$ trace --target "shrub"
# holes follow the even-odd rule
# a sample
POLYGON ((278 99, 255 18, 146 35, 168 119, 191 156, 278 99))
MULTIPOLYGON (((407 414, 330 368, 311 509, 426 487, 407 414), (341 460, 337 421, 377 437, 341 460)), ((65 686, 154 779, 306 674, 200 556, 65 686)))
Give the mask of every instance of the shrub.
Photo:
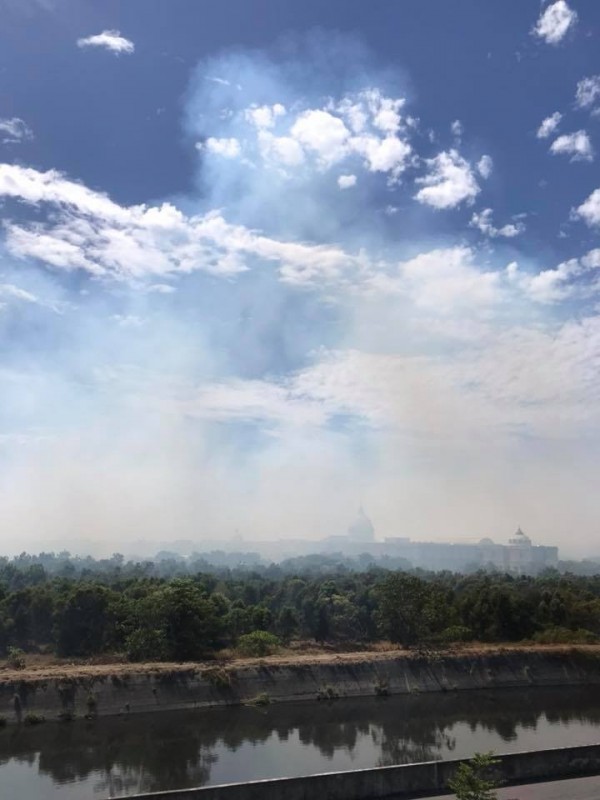
POLYGON ((461 763, 457 769, 453 779, 448 782, 448 786, 455 794, 457 800, 495 800, 496 796, 495 790, 498 786, 498 782, 493 776, 493 769, 499 762, 491 752, 482 754, 476 753, 470 762, 461 763))
POLYGON ((25 725, 31 725, 31 726, 43 723, 46 721, 44 716, 30 712, 30 713, 26 714, 23 721, 25 725))
POLYGON ((25 654, 23 650, 17 647, 8 647, 7 664, 11 669, 20 670, 24 669, 26 666, 25 654))
POLYGON ((229 672, 222 668, 214 667, 206 670, 202 673, 202 677, 217 689, 228 689, 231 685, 231 676, 229 672))
POLYGON ((2 716, 0 716, 0 728, 2 728, 6 727, 7 723, 7 721, 6 717, 2 716))
POLYGON ((388 682, 380 679, 379 678, 375 684, 375 692, 376 696, 381 697, 386 697, 390 695, 388 682))
POLYGON ((326 700, 330 701, 335 700, 339 698, 339 693, 333 686, 329 685, 325 685, 320 688, 317 694, 317 701, 326 700))
POLYGON ((95 696, 90 693, 86 700, 86 704, 88 716, 93 717, 91 716, 96 716, 97 712, 97 700, 95 696))
POLYGON ((167 648, 165 632, 151 628, 137 628, 128 635, 125 641, 125 648, 127 659, 132 662, 153 661, 167 660, 167 648))
POLYGON ((246 656, 257 657, 261 657, 269 655, 277 651, 281 645, 280 639, 276 636, 266 631, 258 630, 239 637, 237 648, 240 653, 246 656))
POLYGON ((259 694, 254 698, 252 700, 248 701, 248 705, 261 706, 266 706, 271 703, 271 699, 268 693, 264 692, 259 694))
POLYGON ((534 637, 535 642, 541 644, 593 644, 598 642, 598 636, 589 630, 581 629, 573 630, 562 627, 553 627, 537 633, 534 637))
POLYGON ((444 643, 463 642, 472 641, 473 637, 473 633, 470 628, 460 625, 453 625, 443 630, 439 636, 440 642, 444 643))

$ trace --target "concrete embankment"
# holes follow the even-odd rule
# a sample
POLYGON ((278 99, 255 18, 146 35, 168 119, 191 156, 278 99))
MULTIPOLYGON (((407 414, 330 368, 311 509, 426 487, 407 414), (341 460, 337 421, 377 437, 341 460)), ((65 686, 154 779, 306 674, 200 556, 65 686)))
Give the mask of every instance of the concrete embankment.
POLYGON ((30 715, 43 716, 48 720, 72 716, 105 715, 243 704, 262 696, 272 702, 279 702, 364 696, 448 692, 509 687, 600 685, 600 649, 574 649, 502 650, 491 652, 420 656, 412 654, 354 654, 351 658, 331 656, 328 660, 303 658, 300 662, 259 662, 224 666, 194 665, 119 670, 117 666, 76 671, 56 676, 29 674, 0 678, 0 714, 11 723, 30 715))
MULTIPOLYGON (((408 798, 444 793, 448 791, 448 786, 461 760, 431 762, 324 774, 301 777, 269 780, 138 795, 129 800, 284 800, 312 800, 323 798, 330 800, 376 800, 408 798)), ((512 785, 600 773, 600 744, 586 746, 517 753, 498 756, 500 763, 495 769, 497 778, 506 784, 512 785)))

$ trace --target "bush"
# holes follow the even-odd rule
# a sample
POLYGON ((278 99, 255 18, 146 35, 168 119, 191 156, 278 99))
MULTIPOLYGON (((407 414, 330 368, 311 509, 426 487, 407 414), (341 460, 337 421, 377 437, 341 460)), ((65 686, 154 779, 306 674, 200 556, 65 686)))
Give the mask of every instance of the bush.
POLYGON ((29 725, 31 726, 40 724, 46 721, 44 716, 30 712, 25 716, 23 721, 25 725, 29 725))
POLYGON ((272 654, 278 650, 281 645, 280 639, 275 635, 265 631, 257 630, 239 637, 237 648, 242 655, 254 657, 262 657, 272 654))
POLYGON ((248 705, 259 706, 266 706, 270 704, 271 700, 269 694, 265 692, 259 694, 254 698, 247 703, 248 705))
POLYGON ((8 647, 7 664, 11 669, 20 670, 25 669, 26 665, 25 654, 23 650, 17 647, 8 647))
POLYGON ((6 717, 2 716, 0 716, 0 728, 2 728, 6 727, 7 723, 7 721, 6 717))
POLYGON ((90 693, 86 700, 87 713, 88 717, 93 717, 97 715, 97 700, 95 696, 90 693))
POLYGON ((470 628, 460 625, 454 625, 444 629, 439 636, 440 642, 448 644, 455 642, 466 642, 474 640, 473 633, 470 628))
POLYGON ((332 685, 326 685, 319 688, 317 695, 317 700, 321 701, 322 700, 331 701, 339 699, 339 693, 332 685))
POLYGON ((598 642, 598 636, 589 630, 581 629, 573 630, 562 627, 553 627, 535 634, 534 639, 536 643, 543 644, 594 644, 598 642))
POLYGON ((206 670, 202 673, 202 678, 206 679, 213 687, 223 690, 231 688, 231 674, 223 668, 214 667, 206 670))
POLYGON ((498 786, 498 782, 494 776, 494 768, 501 762, 493 757, 493 752, 481 754, 477 752, 470 762, 461 763, 456 771, 453 779, 448 782, 449 788, 455 793, 457 800, 495 800, 497 796, 495 790, 498 786))
POLYGON ((125 642, 125 647, 127 659, 132 662, 155 661, 166 660, 167 653, 166 638, 162 631, 151 628, 137 628, 128 635, 125 642))

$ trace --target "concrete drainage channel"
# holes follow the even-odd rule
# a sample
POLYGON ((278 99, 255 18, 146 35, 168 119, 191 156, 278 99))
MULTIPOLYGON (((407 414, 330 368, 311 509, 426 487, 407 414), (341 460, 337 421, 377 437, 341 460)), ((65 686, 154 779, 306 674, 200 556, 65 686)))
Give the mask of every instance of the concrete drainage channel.
MULTIPOLYGON (((423 797, 444 793, 461 760, 422 763, 313 775, 296 778, 275 779, 170 791, 131 796, 126 800, 238 800, 375 800, 423 797)), ((498 755, 497 775, 507 786, 600 774, 600 744, 498 755)))

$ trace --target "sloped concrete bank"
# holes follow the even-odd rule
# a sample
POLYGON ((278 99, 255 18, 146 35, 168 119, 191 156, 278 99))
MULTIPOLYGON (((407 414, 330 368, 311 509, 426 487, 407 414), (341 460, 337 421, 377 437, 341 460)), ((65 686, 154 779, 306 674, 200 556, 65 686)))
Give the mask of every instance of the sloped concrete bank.
POLYGON ((296 664, 259 662, 235 666, 183 665, 169 669, 161 668, 119 672, 115 666, 112 672, 93 671, 68 677, 37 677, 33 674, 0 680, 0 713, 9 723, 24 720, 30 715, 42 716, 49 720, 74 716, 112 715, 165 710, 186 709, 247 703, 261 698, 274 702, 341 698, 346 697, 464 691, 508 687, 600 685, 600 651, 587 648, 562 651, 534 650, 510 650, 478 654, 448 654, 429 657, 403 654, 360 657, 307 661, 296 664))

